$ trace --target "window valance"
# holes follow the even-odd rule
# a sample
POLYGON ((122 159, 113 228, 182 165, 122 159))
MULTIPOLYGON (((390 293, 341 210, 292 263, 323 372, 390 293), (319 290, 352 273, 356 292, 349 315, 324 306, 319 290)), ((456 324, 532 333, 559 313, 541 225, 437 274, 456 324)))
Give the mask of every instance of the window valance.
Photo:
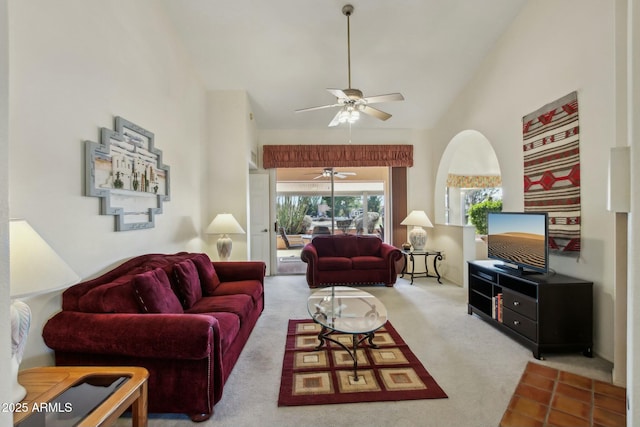
POLYGON ((323 167, 374 167, 378 166, 395 167, 413 167, 413 145, 352 145, 263 145, 263 168, 323 167))
POLYGON ((447 180, 447 187, 468 188, 486 188, 501 187, 501 176, 477 176, 479 175, 471 176, 449 174, 447 180))

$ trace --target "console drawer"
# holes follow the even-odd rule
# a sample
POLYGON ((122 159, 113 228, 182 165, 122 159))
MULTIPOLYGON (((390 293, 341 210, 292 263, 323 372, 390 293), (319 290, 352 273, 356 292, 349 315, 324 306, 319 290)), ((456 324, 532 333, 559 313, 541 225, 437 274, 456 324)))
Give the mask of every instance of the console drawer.
POLYGON ((525 316, 534 321, 537 321, 537 301, 521 294, 511 292, 511 291, 503 287, 503 307, 525 316))
POLYGON ((513 330, 533 341, 537 342, 537 323, 526 317, 503 306, 503 324, 513 330))

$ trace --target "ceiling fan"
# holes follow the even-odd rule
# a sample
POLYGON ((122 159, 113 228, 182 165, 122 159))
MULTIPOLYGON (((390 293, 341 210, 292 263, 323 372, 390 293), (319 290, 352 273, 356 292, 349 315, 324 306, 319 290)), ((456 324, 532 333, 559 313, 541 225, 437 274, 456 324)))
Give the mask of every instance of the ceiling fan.
POLYGON ((321 171, 319 175, 312 179, 329 178, 333 173, 333 176, 338 178, 343 179, 347 178, 347 176, 353 176, 358 175, 354 172, 342 172, 334 171, 333 168, 326 168, 321 171))
POLYGON ((350 46, 350 17, 353 13, 354 9, 352 5, 348 4, 342 7, 342 12, 347 18, 348 77, 348 88, 344 89, 338 89, 328 88, 327 91, 334 95, 337 99, 336 103, 320 106, 296 110, 296 112, 303 112, 336 107, 341 107, 328 126, 333 127, 345 122, 352 123, 358 120, 361 112, 384 121, 390 118, 391 114, 385 112, 370 106, 370 104, 404 100, 403 94, 395 93, 365 97, 362 91, 351 87, 351 69, 350 46))

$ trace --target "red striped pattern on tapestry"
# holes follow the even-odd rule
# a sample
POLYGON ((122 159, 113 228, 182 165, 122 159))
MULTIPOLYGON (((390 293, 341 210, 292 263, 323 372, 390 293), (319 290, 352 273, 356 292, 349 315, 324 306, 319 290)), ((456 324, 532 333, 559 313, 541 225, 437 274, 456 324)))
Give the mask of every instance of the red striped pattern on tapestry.
POLYGON ((524 212, 547 212, 549 216, 549 245, 551 253, 570 254, 578 255, 580 251, 580 235, 581 223, 579 125, 577 91, 566 96, 537 110, 523 118, 524 188, 524 212))

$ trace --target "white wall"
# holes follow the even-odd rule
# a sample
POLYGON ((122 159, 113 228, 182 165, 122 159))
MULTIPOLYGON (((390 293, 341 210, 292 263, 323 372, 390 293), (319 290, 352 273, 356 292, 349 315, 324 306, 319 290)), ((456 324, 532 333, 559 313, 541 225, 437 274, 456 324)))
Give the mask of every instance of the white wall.
POLYGON ((637 285, 640 281, 640 263, 637 262, 640 249, 640 214, 640 199, 638 195, 640 188, 640 174, 637 166, 640 165, 640 0, 628 0, 630 18, 628 22, 629 61, 628 76, 629 81, 628 96, 628 136, 631 147, 631 212, 629 224, 629 275, 627 325, 628 326, 627 357, 628 362, 627 385, 628 406, 627 413, 627 426, 640 426, 640 290, 637 285))
MULTIPOLYGON (((245 231, 245 235, 232 235, 233 244, 231 260, 245 260, 249 259, 249 210, 249 168, 248 163, 251 149, 255 147, 256 141, 255 123, 246 91, 240 90, 230 90, 228 91, 211 91, 208 95, 208 107, 207 114, 209 147, 216 147, 208 151, 207 160, 204 170, 207 177, 206 196, 208 203, 203 216, 204 228, 220 213, 231 213, 245 231)), ((212 259, 218 259, 216 244, 219 235, 207 236, 207 252, 212 259)))
POLYGON ((485 135, 494 147, 501 169, 505 210, 517 211, 523 209, 522 116, 577 89, 580 111, 581 145, 582 252, 579 260, 552 256, 550 266, 558 272, 594 281, 594 330, 595 352, 608 360, 613 360, 613 252, 613 214, 606 211, 607 163, 609 148, 615 144, 615 123, 614 2, 571 0, 535 0, 527 4, 487 58, 473 79, 433 130, 431 140, 434 145, 433 164, 437 166, 448 142, 463 129, 475 129, 485 135))
POLYGON ((478 258, 476 255, 475 228, 472 226, 436 224, 433 230, 429 237, 431 246, 443 252, 443 259, 438 266, 438 273, 449 281, 466 289, 468 286, 468 278, 467 274, 468 268, 467 262, 478 258))
MULTIPOLYGON (((202 172, 201 167, 207 134, 206 119, 206 93, 185 52, 171 31, 169 21, 162 8, 153 0, 141 0, 133 2, 106 2, 95 0, 70 0, 62 2, 33 0, 11 2, 9 6, 10 75, 9 190, 10 216, 25 218, 84 280, 132 256, 152 252, 200 251, 203 245, 201 237, 202 172), (156 228, 115 233, 113 216, 99 216, 99 198, 83 196, 84 167, 83 140, 99 140, 99 127, 111 127, 117 114, 155 133, 156 147, 163 151, 164 162, 171 167, 171 200, 164 204, 164 212, 156 217, 156 228)), ((26 301, 35 309, 32 329, 22 368, 46 363, 48 355, 40 336, 40 327, 60 306, 58 293, 26 301)))
MULTIPOLYGON (((9 310, 10 302, 9 294, 8 221, 8 155, 8 83, 8 39, 7 0, 0 0, 0 313, 0 342, 7 344, 0 346, 0 383, 9 385, 10 359, 11 355, 9 310)), ((11 402, 11 390, 5 386, 0 388, 0 402, 11 402)), ((12 413, 0 411, 0 425, 12 425, 12 413)))

